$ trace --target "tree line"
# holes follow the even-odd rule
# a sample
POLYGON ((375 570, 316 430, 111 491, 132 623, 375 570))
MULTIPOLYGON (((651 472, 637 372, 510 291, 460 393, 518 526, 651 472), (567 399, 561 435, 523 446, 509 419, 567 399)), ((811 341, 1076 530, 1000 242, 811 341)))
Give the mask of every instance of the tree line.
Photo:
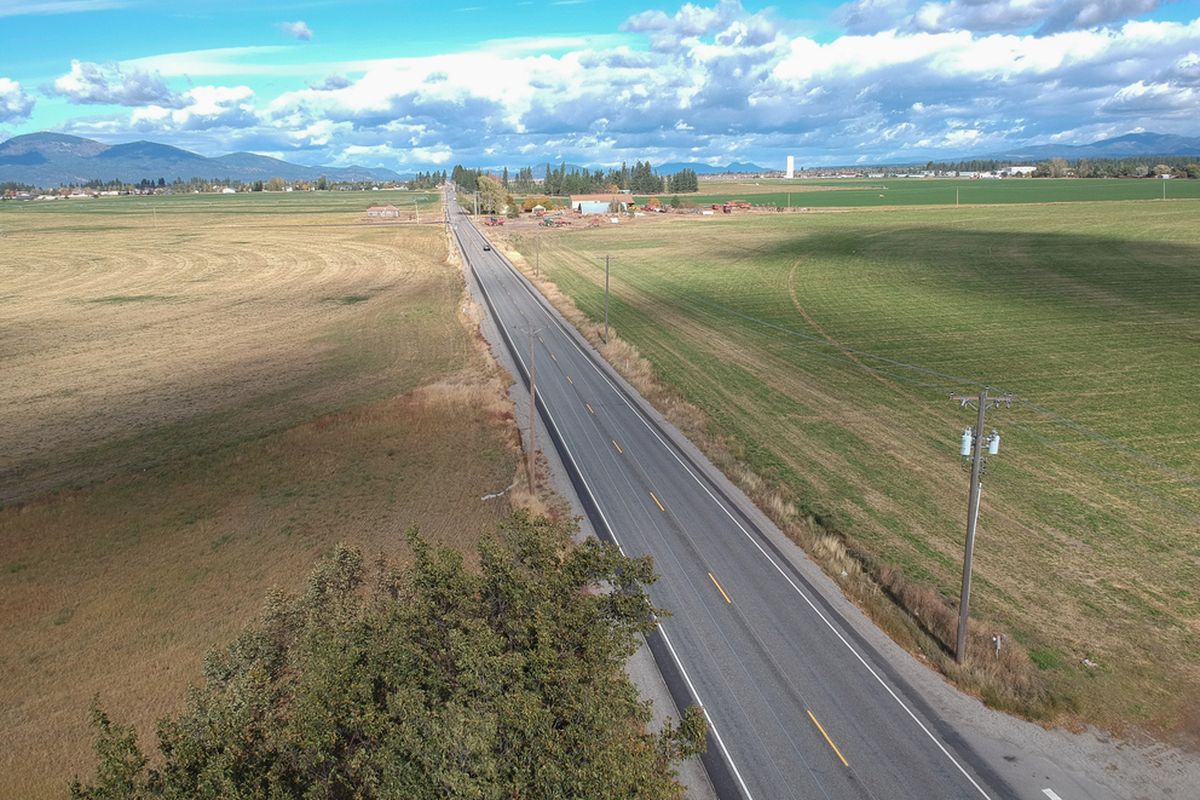
MULTIPOLYGON (((1035 177, 1085 177, 1134 178, 1156 177, 1163 174, 1200 180, 1200 160, 1195 156, 1147 156, 1132 158, 1087 158, 1069 159, 1058 157, 1036 162, 1035 177)), ((1011 160, 977 159, 954 162, 927 162, 925 170, 931 172, 997 172, 1017 163, 1011 160)))
POLYGON ((498 175, 456 164, 451 173, 451 179, 464 191, 472 193, 480 189, 479 179, 486 177, 496 181, 505 191, 521 194, 536 192, 549 196, 564 196, 576 194, 631 192, 635 194, 686 193, 699 191, 698 175, 694 170, 684 169, 670 175, 658 175, 649 161, 637 161, 632 167, 623 162, 619 168, 595 170, 563 164, 556 166, 546 163, 541 180, 535 179, 533 167, 523 167, 511 176, 506 166, 498 175))
POLYGON ((478 567, 467 568, 462 553, 430 545, 414 530, 406 535, 413 562, 403 568, 380 556, 370 568, 359 551, 341 546, 316 566, 301 593, 270 593, 261 616, 230 645, 207 656, 201 685, 189 691, 185 710, 157 725, 157 755, 151 760, 141 749, 136 731, 93 705, 98 767, 88 782, 74 781, 69 794, 79 800, 178 798, 491 798, 636 797, 657 800, 681 796, 673 765, 704 750, 706 722, 694 706, 656 734, 646 731, 651 712, 623 670, 658 611, 642 588, 656 579, 649 558, 633 559, 594 539, 572 546, 569 526, 518 512, 478 548, 478 567))

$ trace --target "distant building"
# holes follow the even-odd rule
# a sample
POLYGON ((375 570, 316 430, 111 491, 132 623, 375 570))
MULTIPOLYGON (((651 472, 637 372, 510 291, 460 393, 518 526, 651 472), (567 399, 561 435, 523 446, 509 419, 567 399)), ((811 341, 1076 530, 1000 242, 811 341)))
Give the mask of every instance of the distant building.
POLYGON ((392 219, 400 217, 400 211, 397 207, 390 205, 384 206, 372 206, 368 208, 366 214, 369 219, 392 219))
POLYGON ((584 214, 608 214, 614 202, 621 211, 626 211, 632 197, 628 194, 589 194, 585 195, 571 195, 571 209, 584 214))
POLYGON ((1030 165, 1017 165, 1006 167, 1001 173, 1011 176, 1032 176, 1036 171, 1037 167, 1030 165))
POLYGON ((795 172, 795 161, 794 156, 788 155, 786 158, 786 179, 793 179, 795 172))
POLYGON ((237 190, 232 187, 224 187, 221 191, 222 194, 236 194, 237 190))

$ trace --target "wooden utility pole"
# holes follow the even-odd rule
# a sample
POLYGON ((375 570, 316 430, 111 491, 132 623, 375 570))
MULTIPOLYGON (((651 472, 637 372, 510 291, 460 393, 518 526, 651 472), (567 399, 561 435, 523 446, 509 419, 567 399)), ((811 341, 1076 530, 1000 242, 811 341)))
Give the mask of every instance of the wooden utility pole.
POLYGON ((535 239, 535 278, 539 276, 540 260, 540 245, 541 233, 538 233, 535 239))
MULTIPOLYGON (((1011 408, 1012 395, 989 398, 988 389, 984 387, 977 398, 971 396, 951 394, 951 398, 965 408, 977 402, 977 422, 975 428, 964 431, 961 454, 971 458, 971 473, 966 537, 955 653, 957 663, 963 664, 966 658, 970 592, 971 586, 973 554, 981 493, 981 480, 985 458, 984 450, 985 438, 983 434, 987 409, 1003 404, 1011 408)), ((998 454, 999 435, 993 431, 986 439, 989 454, 998 454)))

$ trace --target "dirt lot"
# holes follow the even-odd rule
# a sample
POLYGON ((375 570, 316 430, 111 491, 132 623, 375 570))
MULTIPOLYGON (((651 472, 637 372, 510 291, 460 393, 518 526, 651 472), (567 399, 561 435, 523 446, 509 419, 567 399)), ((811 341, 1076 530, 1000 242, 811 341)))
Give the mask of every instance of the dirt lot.
POLYGON ((0 363, 5 420, 0 439, 0 720, 7 738, 0 760, 0 797, 61 797, 71 776, 91 769, 88 705, 97 696, 114 717, 135 723, 149 742, 155 719, 179 707, 207 649, 230 638, 257 609, 270 586, 295 587, 319 555, 339 540, 403 556, 399 532, 416 523, 432 540, 469 547, 509 509, 507 501, 479 499, 512 483, 519 459, 503 382, 479 344, 457 266, 448 261, 445 235, 439 226, 358 224, 362 213, 341 198, 302 198, 280 211, 276 200, 237 197, 163 198, 155 211, 122 198, 88 204, 0 211, 0 363))

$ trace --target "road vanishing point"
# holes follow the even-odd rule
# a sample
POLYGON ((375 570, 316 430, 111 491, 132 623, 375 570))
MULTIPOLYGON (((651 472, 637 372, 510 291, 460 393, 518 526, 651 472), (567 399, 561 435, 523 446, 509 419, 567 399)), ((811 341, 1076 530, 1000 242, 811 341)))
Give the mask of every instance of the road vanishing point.
POLYGON ((720 798, 803 798, 807 800, 1002 800, 1016 795, 963 740, 949 720, 938 718, 877 652, 855 632, 775 546, 713 474, 716 469, 684 448, 579 335, 496 250, 484 250, 485 238, 459 209, 451 191, 447 197, 447 218, 472 275, 523 379, 529 382, 530 332, 536 330, 537 408, 596 532, 618 545, 627 556, 651 556, 660 579, 647 590, 654 605, 670 612, 648 641, 677 706, 700 705, 709 721, 709 743, 703 762, 720 798))

